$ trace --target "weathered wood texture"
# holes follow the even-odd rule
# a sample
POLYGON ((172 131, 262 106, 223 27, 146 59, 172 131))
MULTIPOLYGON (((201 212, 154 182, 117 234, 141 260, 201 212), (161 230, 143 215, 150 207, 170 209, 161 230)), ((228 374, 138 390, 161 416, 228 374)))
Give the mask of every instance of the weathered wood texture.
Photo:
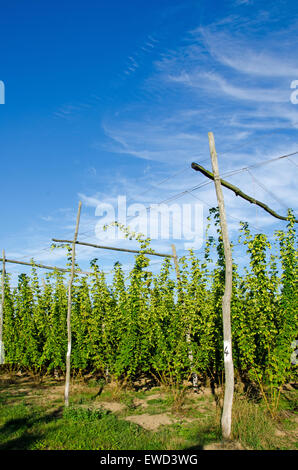
POLYGON ((67 323, 67 333, 68 343, 66 359, 66 367, 65 390, 65 406, 68 407, 69 405, 69 397, 70 375, 70 369, 71 347, 71 317, 72 295, 72 285, 74 276, 75 254, 75 245, 77 238, 79 226, 80 217, 81 209, 81 200, 79 204, 77 216, 75 232, 74 237, 72 244, 72 259, 71 272, 69 281, 68 296, 67 323))
POLYGON ((223 331, 223 337, 224 343, 223 347, 224 353, 225 383, 223 410, 221 422, 223 438, 228 440, 231 434, 232 414, 234 387, 234 371, 232 353, 231 317, 230 310, 232 291, 232 257, 225 211, 224 201, 219 174, 217 155, 215 147, 214 137, 212 132, 208 133, 210 153, 211 157, 215 187, 219 210, 221 231, 224 248, 225 264, 225 289, 222 301, 223 331))

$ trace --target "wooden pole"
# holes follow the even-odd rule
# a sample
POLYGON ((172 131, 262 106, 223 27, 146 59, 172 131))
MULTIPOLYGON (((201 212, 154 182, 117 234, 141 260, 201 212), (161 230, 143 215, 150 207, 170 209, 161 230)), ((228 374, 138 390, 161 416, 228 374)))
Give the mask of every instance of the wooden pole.
MULTIPOLYGON (((192 380, 194 392, 198 390, 198 378, 197 374, 194 369, 193 364, 193 354, 191 346, 191 343, 190 330, 188 327, 186 334, 186 341, 188 345, 188 357, 190 362, 190 366, 192 374, 192 380)), ((174 263, 179 289, 180 291, 180 283, 181 279, 178 260, 176 250, 176 248, 174 244, 172 244, 172 251, 174 263)), ((183 302, 183 297, 182 300, 183 302)))
POLYGON ((230 307, 232 292, 232 257, 225 211, 224 201, 219 174, 217 155, 215 147, 215 143, 213 133, 209 131, 208 135, 210 152, 213 170, 215 187, 219 210, 220 222, 222 236, 224 248, 225 264, 225 289, 222 301, 223 329, 224 362, 225 374, 225 387, 223 409, 221 422, 222 428, 222 434, 224 439, 229 439, 231 434, 232 415, 232 411, 234 388, 234 371, 232 355, 232 345, 231 324, 230 307))
MULTIPOLYGON (((124 252, 133 253, 140 254, 138 253, 146 254, 154 256, 165 257, 172 258, 173 256, 169 254, 157 253, 156 252, 144 251, 141 252, 137 250, 128 249, 113 247, 99 245, 85 242, 76 241, 75 243, 79 245, 87 246, 102 249, 124 252)), ((52 238, 52 241, 62 243, 73 243, 72 241, 68 240, 64 240, 52 238)))
POLYGON ((2 256, 2 274, 1 291, 1 295, 0 316, 0 364, 4 364, 4 359, 5 355, 3 339, 3 316, 4 308, 5 288, 5 252, 3 249, 2 256))
POLYGON ((77 216, 75 232, 74 237, 72 244, 72 261, 68 292, 68 298, 67 321, 67 333, 68 343, 66 359, 66 368, 65 391, 65 406, 68 407, 69 405, 69 396, 70 374, 70 368, 71 346, 71 317, 72 295, 72 285, 74 276, 75 254, 75 243, 77 239, 80 218, 81 206, 81 200, 79 204, 77 216))
MULTIPOLYGON (((221 185, 229 189, 234 192, 238 196, 244 199, 253 204, 255 204, 260 207, 273 216, 278 219, 287 221, 289 218, 282 216, 278 214, 272 209, 262 202, 257 200, 254 198, 248 195, 242 191, 238 187, 233 185, 225 180, 220 179, 221 185)), ((212 180, 215 180, 215 175, 210 172, 200 165, 194 162, 190 165, 193 169, 200 172, 205 176, 212 180)), ((298 219, 295 219, 295 222, 298 223, 298 219)))
MULTIPOLYGON (((65 272, 70 272, 71 270, 72 269, 60 268, 53 266, 49 266, 38 263, 32 262, 27 262, 15 260, 7 259, 6 257, 5 262, 7 263, 18 264, 23 265, 40 268, 50 270, 65 272)), ((78 274, 93 274, 89 271, 87 271, 75 270, 74 272, 78 274)), ((1 259, 0 257, 0 261, 3 261, 3 256, 1 259)))
POLYGON ((174 244, 171 245, 172 249, 172 254, 174 262, 175 270, 177 279, 180 283, 180 274, 178 260, 176 250, 176 248, 174 244))

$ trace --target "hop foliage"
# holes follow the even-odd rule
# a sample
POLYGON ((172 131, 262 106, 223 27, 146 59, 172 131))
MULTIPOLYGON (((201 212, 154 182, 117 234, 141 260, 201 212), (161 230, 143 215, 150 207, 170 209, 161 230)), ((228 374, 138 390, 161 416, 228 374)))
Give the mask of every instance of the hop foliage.
MULTIPOLYGON (((214 209, 209 216, 214 219, 216 237, 207 236, 205 251, 200 259, 191 251, 179 261, 180 274, 178 280, 170 260, 165 259, 158 274, 151 273, 149 264, 150 240, 118 224, 127 238, 135 238, 140 245, 140 253, 136 255, 133 270, 126 276, 120 263, 115 263, 112 281, 109 285, 95 258, 91 263, 91 275, 75 278, 72 302, 72 369, 79 371, 95 370, 118 378, 134 379, 144 374, 151 374, 178 384, 195 372, 203 378, 221 373, 223 368, 221 299, 224 291, 225 268, 223 247, 219 226, 218 211, 214 209)), ((234 363, 239 373, 249 380, 265 383, 278 387, 295 376, 296 370, 291 361, 291 344, 296 338, 298 326, 297 311, 297 244, 293 214, 289 212, 287 230, 276 232, 273 246, 264 234, 252 235, 247 224, 241 223, 240 241, 246 249, 249 262, 240 276, 237 264, 233 264, 233 293, 231 307, 234 363)), ((56 271, 40 281, 34 268, 30 276, 21 274, 16 289, 10 288, 10 276, 5 274, 5 291, 3 335, 6 363, 29 369, 43 371, 64 370, 67 344, 66 326, 68 285, 64 275, 56 271)))

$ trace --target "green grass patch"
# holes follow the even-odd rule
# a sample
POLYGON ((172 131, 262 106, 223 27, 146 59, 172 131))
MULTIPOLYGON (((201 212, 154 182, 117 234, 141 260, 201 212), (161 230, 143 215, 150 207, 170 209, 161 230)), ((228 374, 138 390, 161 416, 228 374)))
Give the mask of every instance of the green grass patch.
POLYGON ((163 449, 163 444, 153 434, 132 423, 120 420, 114 415, 104 410, 94 410, 78 408, 67 408, 60 417, 53 413, 46 413, 38 407, 22 404, 12 407, 3 407, 0 414, 0 424, 1 428, 0 445, 1 450, 41 449, 62 450, 132 450, 137 449, 146 450, 163 449))
MULTIPOLYGON (((170 393, 163 393, 162 397, 150 398, 157 389, 143 392, 121 389, 114 398, 114 391, 107 388, 95 399, 95 390, 87 386, 72 390, 70 400, 71 406, 65 409, 63 399, 63 389, 50 384, 39 389, 30 388, 30 380, 10 385, 0 385, 0 450, 31 450, 35 449, 48 450, 167 450, 200 449, 206 444, 221 441, 220 418, 219 409, 212 405, 209 396, 186 396, 182 408, 178 411, 173 409, 174 395, 170 393), (174 424, 160 427, 157 431, 150 431, 124 419, 129 415, 148 414, 155 415, 166 412, 176 420, 174 424), (125 410, 114 414, 101 406, 101 401, 115 401, 125 404, 125 410), (147 401, 147 406, 135 405, 137 398, 147 401), (28 392, 20 391, 25 385, 28 392)), ((233 409, 233 438, 245 448, 262 450, 279 449, 297 449, 295 438, 295 413, 297 409, 297 390, 283 395, 280 401, 280 413, 276 421, 272 420, 263 403, 250 400, 244 395, 236 394, 233 409)))
POLYGON ((23 403, 12 407, 7 406, 1 410, 0 424, 1 428, 0 450, 32 450, 36 449, 43 450, 149 450, 182 449, 192 447, 200 449, 203 444, 219 438, 213 427, 201 427, 198 423, 194 426, 183 426, 179 424, 165 427, 157 432, 148 431, 135 424, 119 419, 111 413, 102 409, 94 410, 75 407, 71 407, 65 410, 60 410, 60 416, 57 412, 46 413, 39 407, 30 406, 23 403))
MULTIPOLYGON (((273 420, 270 416, 263 402, 257 403, 242 396, 236 396, 233 407, 233 437, 238 440, 244 445, 251 449, 262 450, 276 450, 280 449, 293 448, 293 443, 291 437, 287 437, 286 430, 294 427, 293 414, 289 420, 282 418, 284 410, 280 409, 280 416, 273 420)), ((292 407, 287 404, 287 407, 292 407)))

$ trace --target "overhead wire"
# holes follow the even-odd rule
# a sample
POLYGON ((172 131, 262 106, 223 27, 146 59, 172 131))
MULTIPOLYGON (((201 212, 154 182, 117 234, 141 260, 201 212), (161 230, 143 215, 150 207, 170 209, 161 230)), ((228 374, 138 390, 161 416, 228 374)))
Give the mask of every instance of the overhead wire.
POLYGON ((282 201, 271 191, 262 183, 257 179, 249 169, 247 169, 248 174, 249 174, 254 182, 262 189, 268 194, 277 202, 285 208, 288 209, 288 206, 282 201))
MULTIPOLYGON (((184 173, 189 169, 187 168, 183 168, 176 172, 171 175, 170 175, 154 185, 156 186, 154 187, 159 186, 174 177, 180 174, 184 173)), ((52 247, 46 247, 35 253, 35 256, 40 254, 41 253, 48 252, 52 251, 52 247)), ((83 236, 92 233, 94 233, 94 229, 80 233, 80 239, 84 239, 89 237, 83 236)), ((140 197, 147 193, 154 188, 150 187, 146 191, 142 192, 139 196, 140 197)), ((20 259, 32 258, 32 255, 26 255, 19 257, 19 259, 20 259)), ((129 202, 134 199, 130 198, 127 202, 129 202)), ((66 233, 72 234, 72 232, 68 232, 66 233)))
POLYGON ((287 158, 288 160, 297 167, 298 167, 298 166, 293 160, 288 157, 287 158))
MULTIPOLYGON (((298 151, 296 151, 291 153, 260 162, 244 167, 235 170, 231 170, 223 173, 220 175, 225 177, 232 176, 244 171, 274 162, 285 158, 289 161, 296 166, 298 166, 290 157, 297 155, 298 151)), ((158 206, 165 203, 175 200, 187 194, 194 196, 192 193, 197 190, 212 183, 212 181, 205 181, 200 184, 176 194, 167 199, 163 200, 157 204, 158 206)), ((164 179, 155 185, 155 187, 165 183, 167 181, 177 175, 186 172, 189 168, 184 168, 164 179)), ((41 253, 50 251, 53 249, 50 247, 46 247, 35 253, 35 256, 41 253)), ((83 239, 87 238, 85 235, 92 233, 94 229, 80 233, 80 239, 83 235, 83 239)), ((138 196, 142 196, 150 191, 153 188, 149 188, 138 196)), ((264 186, 263 189, 269 193, 273 197, 277 200, 276 196, 275 196, 267 189, 264 186)), ((19 259, 32 258, 32 255, 24 255, 19 259)), ((210 207, 211 205, 201 200, 197 196, 198 201, 199 200, 210 207)), ((151 208, 151 203, 149 207, 148 205, 143 211, 147 211, 151 208)), ((130 216, 129 219, 137 218, 137 216, 130 216)), ((205 159, 200 162, 202 163, 210 159, 205 159)), ((230 216, 232 218, 239 221, 240 219, 230 216)), ((134 199, 131 198, 127 201, 129 202, 134 199)), ((283 205, 285 204, 280 201, 277 201, 283 205)), ((226 152, 221 155, 223 155, 230 152, 226 152)))

